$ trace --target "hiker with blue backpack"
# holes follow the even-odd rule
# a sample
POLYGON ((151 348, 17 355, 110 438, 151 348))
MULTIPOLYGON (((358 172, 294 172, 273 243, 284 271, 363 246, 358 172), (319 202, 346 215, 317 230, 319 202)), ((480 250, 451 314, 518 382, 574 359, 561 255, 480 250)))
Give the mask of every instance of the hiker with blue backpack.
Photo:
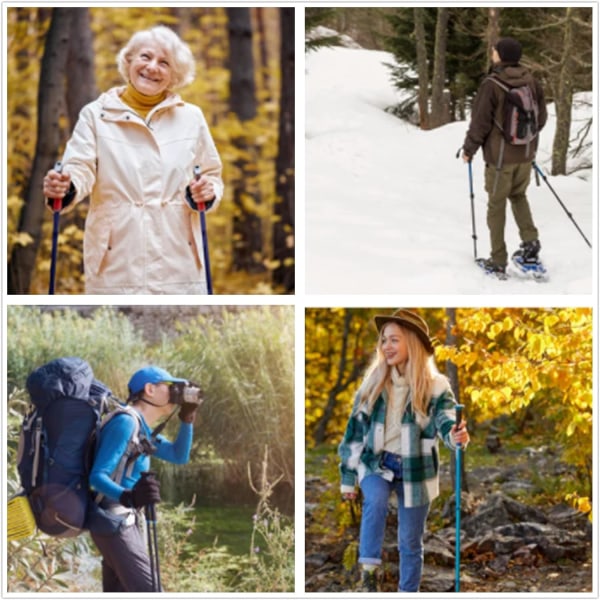
MULTIPOLYGON (((26 384, 32 405, 22 424, 17 462, 22 488, 16 499, 14 519, 24 523, 30 513, 35 527, 48 535, 59 537, 73 537, 88 530, 102 556, 102 585, 105 592, 161 592, 155 505, 161 501, 159 480, 149 469, 151 456, 177 464, 189 461, 195 416, 203 398, 200 387, 184 379, 174 377, 161 367, 150 365, 139 370, 130 378, 128 402, 124 403, 115 398, 108 387, 96 379, 88 362, 78 357, 66 357, 53 360, 35 369, 28 377, 26 384), (178 412, 180 426, 175 441, 170 441, 160 434, 166 424, 178 412), (145 512, 147 547, 144 534, 142 512, 145 512)), ((31 535, 35 529, 27 531, 20 527, 19 537, 31 535)))
POLYGON ((490 234, 491 253, 489 258, 476 259, 477 264, 487 273, 505 280, 508 257, 504 234, 506 217, 506 200, 510 200, 513 215, 519 230, 521 244, 511 257, 515 266, 523 272, 530 270, 544 270, 539 259, 540 244, 538 231, 534 223, 526 193, 530 181, 532 166, 538 146, 540 132, 547 120, 547 111, 542 87, 526 67, 521 64, 522 48, 518 41, 508 36, 499 40, 492 49, 492 64, 490 71, 481 84, 473 104, 470 124, 463 145, 463 160, 470 163, 478 150, 482 148, 485 164, 485 188, 488 195, 487 223, 490 234))
POLYGON ((141 525, 141 509, 160 502, 160 483, 149 470, 151 456, 180 465, 188 461, 192 443, 193 425, 198 404, 184 403, 179 410, 180 426, 177 438, 173 442, 153 433, 152 427, 178 409, 171 401, 171 385, 186 384, 186 380, 174 377, 160 367, 148 366, 134 373, 128 384, 129 396, 128 403, 132 410, 120 412, 103 425, 89 480, 92 490, 101 498, 99 505, 120 523, 115 531, 90 528, 90 534, 103 557, 102 570, 103 592, 133 592, 156 591, 156 575, 153 571, 141 525), (135 461, 128 460, 137 453, 135 461))

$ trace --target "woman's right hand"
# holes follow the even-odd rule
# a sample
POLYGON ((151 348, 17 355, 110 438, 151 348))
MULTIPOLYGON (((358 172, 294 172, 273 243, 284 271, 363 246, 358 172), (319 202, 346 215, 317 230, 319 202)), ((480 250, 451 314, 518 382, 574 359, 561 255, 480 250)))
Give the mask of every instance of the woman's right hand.
POLYGON ((64 172, 59 172, 51 168, 46 174, 43 181, 43 193, 46 198, 59 198, 61 199, 66 195, 70 188, 71 182, 71 178, 69 174, 64 172))
POLYGON ((189 185, 190 194, 193 201, 198 205, 205 204, 215 199, 214 185, 208 178, 203 175, 198 179, 194 179, 189 185))

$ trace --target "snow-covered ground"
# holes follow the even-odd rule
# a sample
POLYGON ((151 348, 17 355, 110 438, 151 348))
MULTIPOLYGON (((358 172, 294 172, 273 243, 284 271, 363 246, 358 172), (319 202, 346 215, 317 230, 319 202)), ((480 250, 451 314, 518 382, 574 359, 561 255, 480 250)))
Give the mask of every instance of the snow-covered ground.
MULTIPOLYGON (((543 180, 536 188, 534 177, 527 193, 542 245, 541 257, 550 272, 550 282, 543 283, 513 278, 503 282, 487 276, 474 265, 468 166, 455 155, 463 142, 468 122, 457 122, 432 131, 423 131, 383 111, 400 98, 389 78, 390 71, 384 64, 394 61, 388 53, 361 49, 333 48, 310 52, 306 58, 306 293, 316 294, 591 294, 593 290, 593 253, 543 180)), ((566 177, 547 178, 593 246, 592 174, 589 169, 566 177)), ((489 257, 489 241, 486 219, 487 196, 483 186, 483 159, 479 151, 472 163, 478 256, 489 257)), ((542 133, 537 162, 546 174, 549 170, 552 141, 555 126, 554 107, 549 105, 549 123, 542 133)), ((508 205, 505 239, 510 255, 520 244, 518 232, 508 205)), ((572 131, 576 131, 593 108, 575 106, 572 131)))

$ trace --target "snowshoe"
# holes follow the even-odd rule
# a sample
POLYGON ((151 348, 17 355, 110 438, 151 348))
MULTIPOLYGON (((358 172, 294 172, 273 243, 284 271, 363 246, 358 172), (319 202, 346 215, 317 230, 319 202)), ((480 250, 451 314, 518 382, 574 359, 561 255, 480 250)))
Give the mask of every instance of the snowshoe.
POLYGON ((532 279, 540 282, 547 281, 549 277, 547 270, 541 261, 537 259, 533 260, 525 260, 522 256, 516 253, 512 257, 512 262, 519 276, 532 279))
POLYGON ((474 261, 481 268, 482 268, 487 275, 495 277, 500 280, 504 280, 508 279, 505 266, 498 265, 492 262, 491 259, 479 258, 474 261))
POLYGON ((539 258, 539 253, 541 246, 539 240, 533 240, 535 241, 521 242, 519 249, 513 253, 512 258, 521 257, 523 260, 531 263, 538 262, 539 258))

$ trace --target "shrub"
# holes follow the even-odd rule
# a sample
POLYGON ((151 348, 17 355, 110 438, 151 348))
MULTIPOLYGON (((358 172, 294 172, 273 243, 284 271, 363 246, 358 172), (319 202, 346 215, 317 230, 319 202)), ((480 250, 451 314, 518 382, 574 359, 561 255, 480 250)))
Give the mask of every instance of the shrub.
POLYGON ((206 399, 201 408, 203 441, 212 442, 219 456, 237 465, 237 477, 243 477, 249 457, 257 457, 254 462, 259 463, 265 441, 270 444, 270 476, 274 478, 283 475, 286 483, 293 486, 294 474, 294 307, 253 307, 239 312, 224 311, 221 323, 201 316, 185 325, 178 338, 169 344, 163 344, 157 361, 176 372, 200 383, 205 392, 206 399))
POLYGON ((97 378, 105 382, 119 397, 127 397, 126 383, 132 373, 144 359, 145 343, 126 317, 118 313, 112 307, 101 307, 88 318, 82 316, 72 309, 47 312, 36 307, 8 306, 7 314, 7 372, 9 383, 24 388, 25 379, 33 369, 53 359, 63 356, 80 356, 90 363, 97 378))

